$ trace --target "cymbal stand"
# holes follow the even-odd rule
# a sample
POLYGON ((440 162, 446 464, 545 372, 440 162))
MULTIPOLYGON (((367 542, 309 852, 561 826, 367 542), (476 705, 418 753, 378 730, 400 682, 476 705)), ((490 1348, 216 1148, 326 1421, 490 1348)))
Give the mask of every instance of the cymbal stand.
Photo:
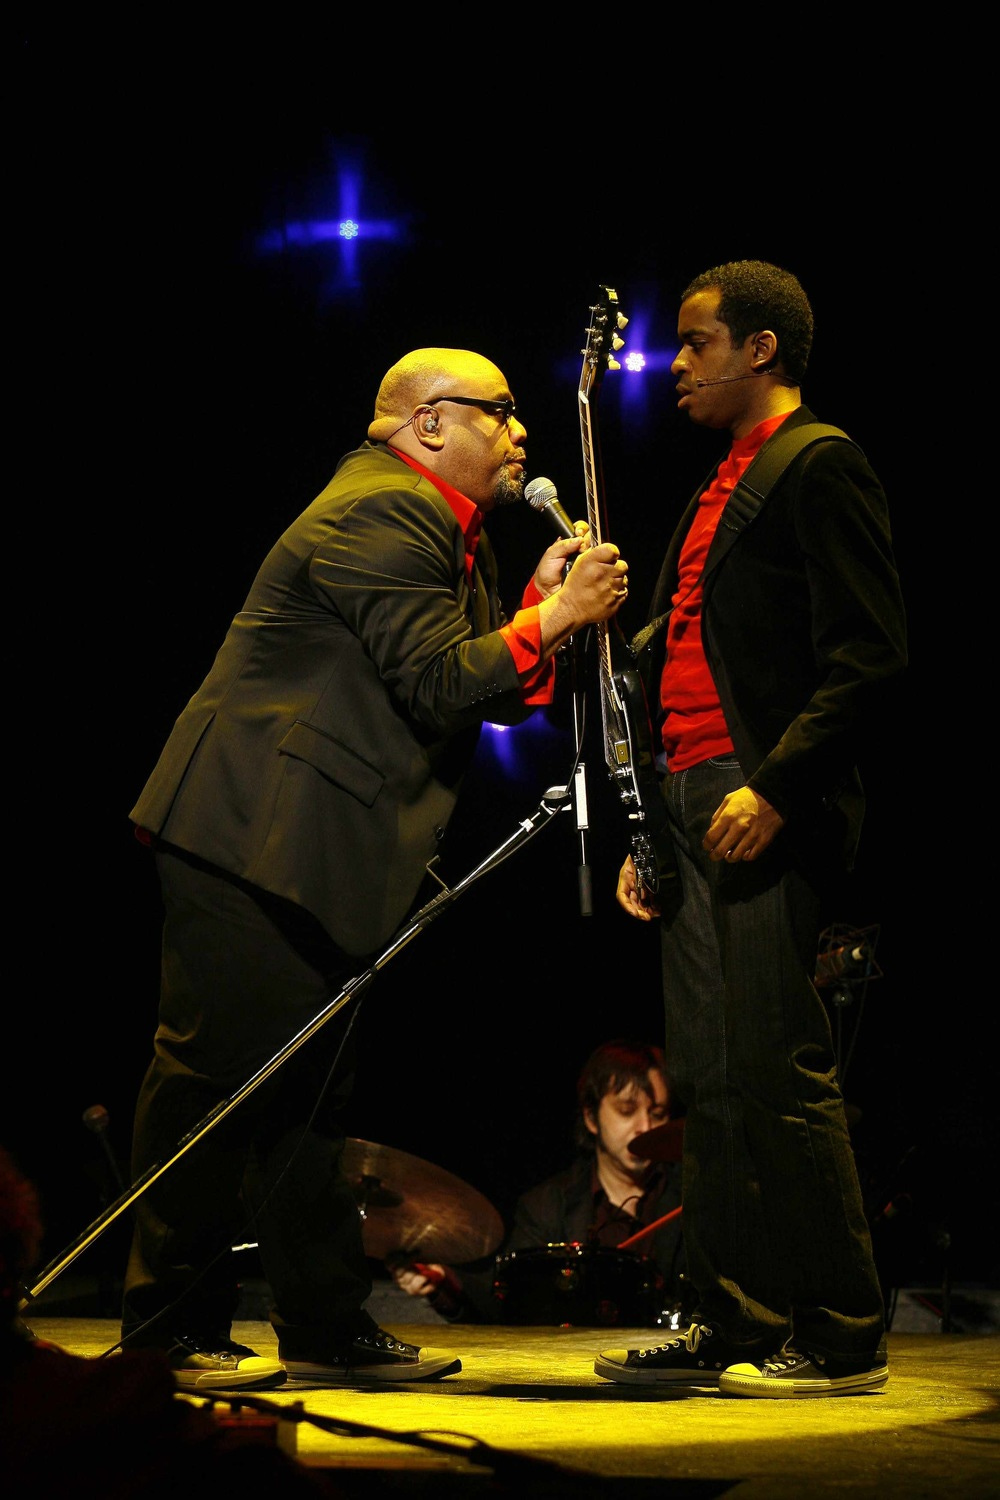
POLYGON ((521 848, 560 812, 569 809, 572 794, 568 786, 548 788, 534 814, 520 822, 516 831, 452 888, 446 886, 417 913, 364 973, 348 981, 340 993, 231 1096, 215 1107, 181 1140, 172 1157, 150 1167, 66 1248, 45 1266, 30 1289, 25 1289, 18 1309, 23 1311, 160 1177, 225 1118, 354 997, 364 992, 377 973, 479 878, 521 848))

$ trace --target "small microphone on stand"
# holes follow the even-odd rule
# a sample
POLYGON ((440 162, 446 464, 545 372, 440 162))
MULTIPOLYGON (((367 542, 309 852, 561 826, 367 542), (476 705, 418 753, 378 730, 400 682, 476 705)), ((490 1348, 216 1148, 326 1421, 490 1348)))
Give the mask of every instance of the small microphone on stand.
POLYGON ((114 1178, 121 1194, 124 1194, 127 1190, 119 1165, 111 1148, 107 1133, 109 1124, 109 1114, 103 1105, 94 1105, 85 1110, 82 1119, 87 1129, 97 1135, 111 1167, 114 1178))
POLYGON ((852 946, 848 944, 819 953, 817 959, 814 983, 820 988, 870 976, 871 971, 872 949, 863 942, 852 946))

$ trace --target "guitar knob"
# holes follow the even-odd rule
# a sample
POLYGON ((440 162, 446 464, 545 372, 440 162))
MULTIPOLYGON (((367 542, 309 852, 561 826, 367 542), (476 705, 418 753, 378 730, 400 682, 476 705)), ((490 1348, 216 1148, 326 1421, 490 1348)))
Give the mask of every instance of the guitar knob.
POLYGON ((613 334, 612 341, 612 347, 616 352, 624 346, 624 340, 613 334))

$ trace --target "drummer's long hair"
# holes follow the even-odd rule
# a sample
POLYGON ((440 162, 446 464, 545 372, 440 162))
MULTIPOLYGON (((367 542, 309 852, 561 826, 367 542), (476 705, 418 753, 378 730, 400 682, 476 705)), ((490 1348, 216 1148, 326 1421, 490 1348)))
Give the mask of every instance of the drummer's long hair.
POLYGON ((648 1075, 651 1069, 658 1069, 666 1077, 665 1054, 660 1046, 615 1039, 601 1044, 591 1054, 584 1065, 577 1082, 578 1111, 575 1132, 576 1144, 582 1149, 592 1152, 596 1149, 596 1137, 586 1128, 585 1113, 589 1110, 595 1117, 602 1098, 610 1092, 617 1093, 631 1084, 649 1094, 648 1075))

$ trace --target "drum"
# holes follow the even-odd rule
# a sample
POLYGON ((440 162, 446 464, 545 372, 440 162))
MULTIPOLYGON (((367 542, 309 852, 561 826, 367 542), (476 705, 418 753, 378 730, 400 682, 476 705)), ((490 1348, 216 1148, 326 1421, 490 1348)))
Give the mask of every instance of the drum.
POLYGON ((502 1323, 566 1326, 651 1326, 657 1321, 660 1310, 659 1286, 661 1279, 652 1260, 626 1251, 571 1242, 517 1250, 497 1257, 493 1294, 502 1323))

